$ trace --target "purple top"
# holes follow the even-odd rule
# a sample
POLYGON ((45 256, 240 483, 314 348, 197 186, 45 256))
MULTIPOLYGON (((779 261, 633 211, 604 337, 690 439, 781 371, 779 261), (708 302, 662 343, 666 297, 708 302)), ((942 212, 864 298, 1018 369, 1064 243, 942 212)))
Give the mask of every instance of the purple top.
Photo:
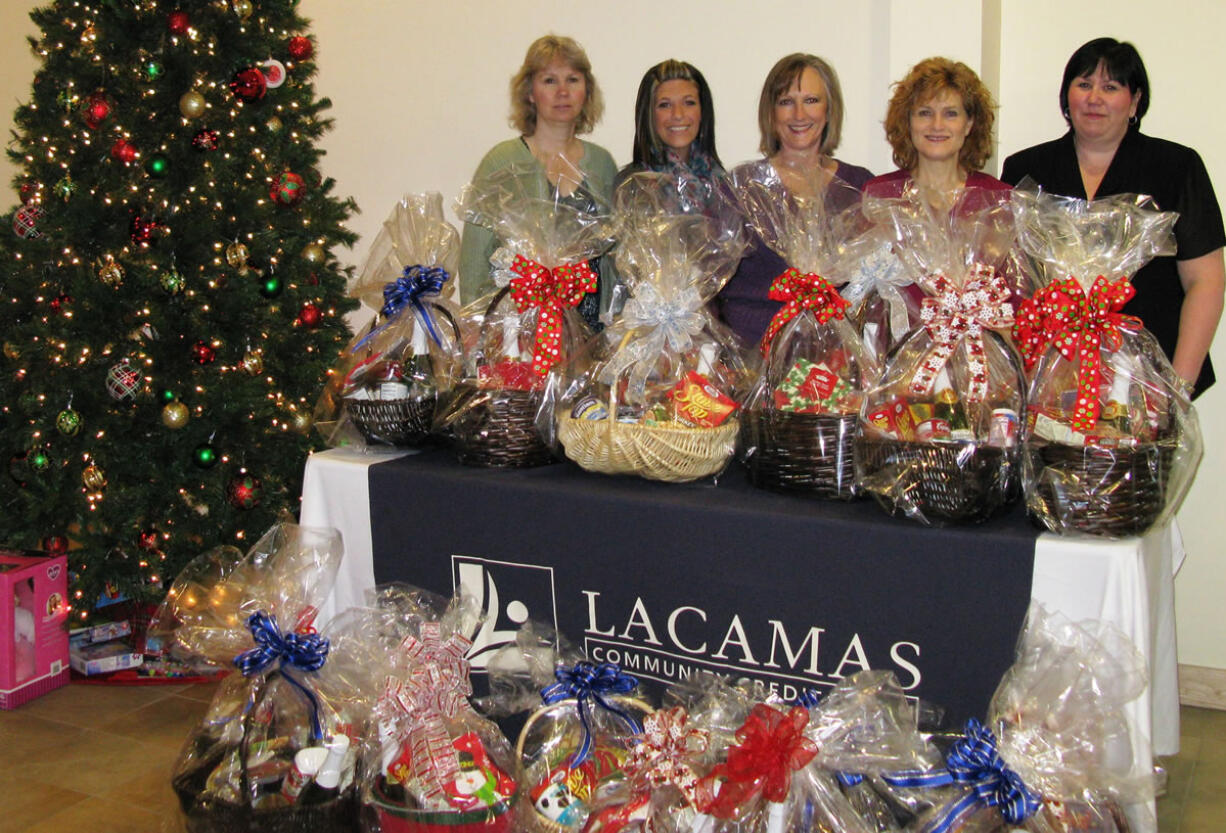
MULTIPOLYGON (((788 267, 783 258, 764 244, 755 232, 751 232, 752 241, 736 272, 713 301, 715 312, 748 346, 758 345, 771 320, 782 304, 767 297, 770 285, 788 267)), ((861 192, 873 175, 868 169, 835 160, 837 164, 836 176, 861 192)))

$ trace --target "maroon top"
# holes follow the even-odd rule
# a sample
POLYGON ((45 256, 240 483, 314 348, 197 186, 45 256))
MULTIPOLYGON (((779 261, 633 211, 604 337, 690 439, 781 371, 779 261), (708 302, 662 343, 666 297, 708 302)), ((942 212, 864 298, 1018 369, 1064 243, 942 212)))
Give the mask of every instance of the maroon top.
MULTIPOLYGON (((910 172, 900 169, 893 172, 872 178, 863 188, 864 195, 879 198, 898 198, 902 196, 906 186, 912 179, 910 172)), ((1012 190, 1011 186, 991 176, 981 172, 977 171, 969 173, 965 184, 967 188, 977 187, 991 190, 1006 191, 1012 190)))

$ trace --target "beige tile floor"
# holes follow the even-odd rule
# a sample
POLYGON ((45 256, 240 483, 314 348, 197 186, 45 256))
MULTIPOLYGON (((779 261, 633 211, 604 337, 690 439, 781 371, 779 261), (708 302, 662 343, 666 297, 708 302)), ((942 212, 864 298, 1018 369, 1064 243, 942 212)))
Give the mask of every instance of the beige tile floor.
MULTIPOLYGON (((188 731, 202 718, 215 685, 180 685, 129 687, 72 684, 12 711, 0 712, 0 833, 157 833, 173 809, 174 799, 169 786, 169 770, 188 731)), ((1168 793, 1158 802, 1159 833, 1226 833, 1226 712, 1187 707, 1182 708, 1182 753, 1163 762, 1169 773, 1168 793)))

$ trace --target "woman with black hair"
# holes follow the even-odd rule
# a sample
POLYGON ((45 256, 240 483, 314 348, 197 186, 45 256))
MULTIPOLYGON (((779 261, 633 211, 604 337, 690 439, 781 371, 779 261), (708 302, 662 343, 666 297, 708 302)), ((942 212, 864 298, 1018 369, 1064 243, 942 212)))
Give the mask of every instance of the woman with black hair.
POLYGON ((1137 294, 1122 311, 1139 317, 1155 336, 1193 397, 1214 383, 1214 373, 1207 354, 1222 312, 1226 272, 1222 253, 1226 238, 1220 209, 1203 162, 1193 149, 1140 133, 1140 123, 1150 104, 1150 85, 1142 58, 1132 44, 1100 37, 1081 46, 1067 62, 1059 93, 1060 109, 1070 129, 1062 138, 1015 153, 1004 161, 1001 179, 1013 186, 1028 176, 1048 192, 1084 200, 1130 192, 1152 196, 1160 209, 1180 213, 1175 228, 1177 255, 1155 258, 1131 279, 1137 294))
POLYGON ((721 173, 723 169, 715 147, 713 102, 709 86, 700 71, 689 63, 668 59, 652 67, 645 73, 638 90, 635 107, 635 132, 632 162, 618 173, 618 183, 631 174, 643 171, 667 171, 682 172, 705 178, 721 173))

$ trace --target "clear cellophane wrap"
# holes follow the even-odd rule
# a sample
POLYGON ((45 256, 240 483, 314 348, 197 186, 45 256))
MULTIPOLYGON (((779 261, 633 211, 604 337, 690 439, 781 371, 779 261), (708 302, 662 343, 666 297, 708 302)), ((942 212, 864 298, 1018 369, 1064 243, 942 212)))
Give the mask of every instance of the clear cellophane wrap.
POLYGON ((632 474, 655 480, 682 482, 720 474, 734 455, 739 427, 739 403, 745 392, 748 373, 737 338, 710 313, 707 304, 734 272, 745 244, 742 219, 731 201, 711 193, 709 183, 668 174, 646 173, 630 176, 616 191, 615 217, 618 231, 617 270, 629 294, 620 316, 586 344, 574 360, 558 368, 548 385, 552 419, 541 427, 570 459, 587 469, 610 474, 632 474))
POLYGON ((271 830, 292 829, 294 824, 318 823, 320 830, 347 829, 355 812, 353 781, 355 750, 346 756, 339 798, 315 808, 299 808, 281 796, 295 754, 308 747, 323 747, 343 735, 356 747, 371 707, 374 679, 369 672, 380 651, 368 618, 360 608, 346 611, 329 622, 325 634, 315 632, 314 620, 333 583, 344 550, 337 530, 275 524, 245 555, 232 546, 219 547, 196 558, 180 572, 150 627, 170 637, 173 653, 238 670, 223 679, 203 721, 189 737, 174 768, 172 782, 190 829, 223 830, 236 818, 258 818, 271 830))
POLYGON ((921 324, 891 350, 876 381, 864 395, 857 459, 860 486, 888 510, 928 525, 983 521, 1010 500, 1016 474, 1021 419, 1024 415, 1025 393, 1020 361, 1008 338, 1021 272, 1015 261, 1013 217, 1007 193, 968 187, 962 191, 951 210, 935 207, 918 192, 895 199, 864 199, 864 213, 894 237, 894 251, 925 294, 921 304, 921 324))
POLYGON ((1029 512, 1049 529, 1058 532, 1081 532, 1110 537, 1137 535, 1173 516, 1192 482, 1203 449, 1198 420, 1177 375, 1143 321, 1120 311, 1133 294, 1129 280, 1151 257, 1174 254, 1173 227, 1178 214, 1158 211, 1150 199, 1126 194, 1089 202, 1046 194, 1024 183, 1013 194, 1020 247, 1029 258, 1041 288, 1019 308, 1014 336, 1025 360, 1030 383, 1028 395, 1029 423, 1024 460, 1024 484, 1029 512))
POLYGON ((616 664, 591 662, 545 626, 529 622, 518 632, 516 642, 496 652, 487 663, 491 695, 478 704, 489 714, 503 716, 530 710, 516 743, 517 777, 524 795, 516 814, 517 829, 529 833, 563 833, 582 830, 598 800, 624 778, 623 766, 643 728, 643 721, 654 709, 637 694, 638 679, 621 671, 616 664))
POLYGON ((502 833, 510 828, 514 805, 519 796, 511 746, 498 726, 472 708, 469 651, 485 617, 476 600, 462 592, 449 600, 406 584, 376 587, 369 604, 380 613, 385 651, 379 671, 379 692, 362 757, 361 777, 364 830, 386 833, 415 830, 425 833, 435 825, 464 825, 487 833, 502 833))
POLYGON ((461 460, 479 465, 508 466, 534 465, 550 461, 550 451, 535 429, 549 370, 566 362, 590 334, 576 308, 586 293, 598 291, 598 274, 589 262, 611 248, 615 238, 609 210, 589 195, 584 201, 569 201, 557 191, 543 194, 539 168, 510 166, 465 186, 456 204, 457 213, 466 221, 491 229, 500 242, 491 260, 496 291, 464 308, 462 329, 476 333, 465 357, 463 378, 445 416, 461 460))
MULTIPOLYGON (((868 227, 859 209, 859 191, 820 169, 803 180, 787 179, 768 161, 740 165, 732 174, 732 185, 749 223, 766 245, 778 253, 789 267, 771 283, 770 297, 782 304, 758 345, 764 364, 746 400, 742 455, 757 485, 808 492, 827 498, 850 499, 856 496, 854 442, 863 391, 876 375, 876 367, 849 315, 852 306, 838 288, 860 273, 861 262, 889 242, 861 240, 868 227)), ((888 247, 878 255, 888 257, 888 247)))
POLYGON ((444 402, 460 375, 463 349, 457 310, 448 298, 458 262, 459 234, 444 218, 441 194, 406 195, 396 204, 383 225, 350 292, 377 313, 367 329, 354 338, 331 373, 316 408, 314 424, 330 446, 360 447, 418 447, 431 439, 440 396, 444 402))
POLYGON ((1034 604, 1022 634, 1015 662, 1003 677, 990 706, 986 724, 970 721, 965 734, 951 746, 943 764, 926 771, 890 773, 888 779, 912 783, 911 794, 929 793, 931 803, 908 829, 926 833, 1002 833, 1021 830, 1030 833, 1125 833, 1132 829, 1128 817, 1153 819, 1144 803, 1154 798, 1156 782, 1152 766, 1134 758, 1134 743, 1148 743, 1131 735, 1122 708, 1142 692, 1148 679, 1144 660, 1127 637, 1109 624, 1093 621, 1073 623, 1034 604))

